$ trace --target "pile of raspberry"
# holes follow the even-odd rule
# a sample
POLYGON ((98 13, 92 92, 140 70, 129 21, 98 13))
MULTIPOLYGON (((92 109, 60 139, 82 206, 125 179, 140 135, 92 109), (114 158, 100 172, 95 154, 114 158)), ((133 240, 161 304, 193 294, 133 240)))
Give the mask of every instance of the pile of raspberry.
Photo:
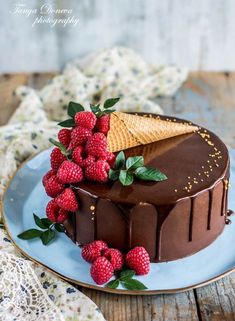
POLYGON ((86 111, 82 111, 75 114, 75 127, 70 129, 66 128, 60 130, 58 134, 58 139, 63 148, 55 147, 50 156, 51 169, 45 174, 42 181, 47 195, 53 198, 47 205, 46 212, 48 219, 56 223, 62 223, 68 218, 69 212, 76 212, 79 208, 78 200, 72 187, 72 185, 85 180, 93 181, 103 183, 107 182, 109 178, 108 174, 110 167, 115 163, 115 155, 108 151, 107 136, 109 125, 110 116, 106 114, 98 118, 93 112, 86 111))
POLYGON ((150 259, 148 254, 144 247, 137 246, 132 249, 125 255, 121 253, 118 249, 110 248, 108 247, 107 243, 101 240, 98 240, 91 243, 84 245, 82 249, 82 255, 83 259, 92 264, 90 270, 91 277, 92 277, 96 284, 101 285, 108 282, 112 278, 116 272, 121 270, 124 265, 129 268, 135 271, 136 275, 145 275, 149 273, 150 267, 150 259))

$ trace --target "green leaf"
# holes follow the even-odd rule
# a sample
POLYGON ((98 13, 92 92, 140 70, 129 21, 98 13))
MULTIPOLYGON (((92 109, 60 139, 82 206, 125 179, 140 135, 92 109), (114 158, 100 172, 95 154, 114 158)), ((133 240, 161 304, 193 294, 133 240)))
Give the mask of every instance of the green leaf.
POLYGON ((75 114, 78 112, 84 111, 84 107, 80 104, 75 102, 70 101, 72 102, 69 102, 68 109, 68 115, 73 118, 74 118, 75 114))
POLYGON ((107 99, 104 103, 104 108, 106 109, 111 107, 115 105, 120 99, 121 98, 110 98, 112 99, 107 99))
POLYGON ((54 145, 59 148, 60 148, 60 149, 63 155, 64 154, 65 156, 69 156, 70 154, 69 150, 68 152, 65 146, 61 143, 51 138, 48 140, 54 145))
POLYGON ((135 172, 136 177, 142 180, 151 181, 162 181, 167 179, 167 176, 157 169, 146 167, 140 167, 136 169, 135 172))
POLYGON ((135 271, 130 269, 126 269, 128 270, 124 270, 121 272, 119 277, 121 281, 128 280, 126 279, 130 279, 135 275, 135 271))
POLYGON ((56 230, 56 231, 60 232, 64 232, 65 230, 64 226, 58 223, 57 222, 54 226, 56 230))
POLYGON ((112 280, 106 284, 106 287, 113 289, 116 289, 119 285, 119 280, 117 279, 113 280, 112 280))
POLYGON ((124 166, 125 162, 125 155, 123 151, 121 151, 121 153, 120 151, 116 157, 115 164, 115 166, 114 164, 115 169, 120 169, 124 166))
POLYGON ((123 280, 122 284, 126 289, 131 290, 144 290, 148 288, 144 285, 144 284, 139 281, 135 279, 129 279, 124 281, 123 280))
POLYGON ((134 179, 134 175, 126 170, 121 170, 119 174, 119 181, 123 184, 121 185, 127 186, 132 184, 134 179))
POLYGON ((52 222, 47 218, 41 218, 41 221, 43 224, 44 225, 48 228, 54 223, 52 222))
POLYGON ((110 169, 109 172, 109 179, 114 181, 117 180, 118 180, 119 175, 119 171, 117 170, 110 169))
POLYGON ((104 114, 108 114, 112 113, 116 111, 117 110, 114 109, 110 110, 106 110, 105 109, 104 114))
POLYGON ((35 224, 36 222, 36 225, 43 229, 47 229, 48 227, 48 226, 44 224, 42 220, 34 213, 33 213, 35 224))
POLYGON ((54 230, 49 229, 47 230, 40 235, 40 237, 42 241, 43 244, 46 245, 54 239, 56 234, 54 230))
POLYGON ((35 238, 40 237, 43 232, 37 229, 31 229, 27 230, 18 235, 19 238, 25 240, 31 239, 35 238))
POLYGON ((133 157, 128 157, 126 161, 126 168, 129 169, 137 169, 138 167, 142 167, 144 164, 144 160, 143 156, 135 156, 133 157))
POLYGON ((66 120, 59 123, 57 124, 62 127, 66 127, 70 128, 71 127, 75 127, 75 122, 73 118, 70 118, 66 120))
POLYGON ((94 105, 90 104, 90 108, 93 113, 96 114, 96 113, 101 111, 100 108, 100 104, 96 105, 94 105))

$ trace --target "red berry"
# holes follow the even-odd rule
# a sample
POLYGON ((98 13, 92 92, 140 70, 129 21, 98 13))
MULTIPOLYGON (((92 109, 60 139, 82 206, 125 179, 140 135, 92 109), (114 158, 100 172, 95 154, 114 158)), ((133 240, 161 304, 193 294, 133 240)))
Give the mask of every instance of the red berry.
POLYGON ((87 111, 83 111, 76 113, 75 118, 75 122, 77 126, 83 127, 91 130, 95 127, 96 121, 96 117, 94 113, 87 111))
POLYGON ((55 200, 58 206, 63 209, 67 211, 76 212, 78 209, 78 204, 76 196, 74 192, 71 188, 66 188, 60 195, 55 198, 55 200))
POLYGON ((129 268, 134 270, 135 271, 137 275, 143 275, 148 274, 148 273, 150 269, 150 260, 149 255, 145 249, 144 247, 135 247, 127 253, 126 258, 126 263, 129 268))
POLYGON ((77 146, 74 150, 72 154, 72 158, 74 162, 80 166, 81 166, 82 161, 83 159, 82 157, 83 147, 79 145, 80 146, 77 146))
POLYGON ((92 137, 88 139, 87 146, 86 146, 88 154, 94 156, 101 157, 105 156, 107 149, 107 140, 106 136, 102 133, 95 133, 92 137))
POLYGON ((92 242, 83 246, 81 254, 82 254, 83 259, 90 263, 93 263, 98 257, 102 256, 102 251, 103 251, 109 248, 108 247, 107 245, 104 241, 99 240, 92 242))
POLYGON ((50 161, 52 170, 56 172, 59 168, 62 163, 67 159, 65 155, 63 155, 60 149, 56 147, 56 148, 53 149, 50 156, 50 161))
POLYGON ((85 176, 88 180, 100 182, 107 182, 108 180, 108 172, 109 166, 107 162, 106 161, 98 160, 98 161, 85 168, 85 176))
POLYGON ((68 149, 71 150, 78 146, 78 145, 82 145, 82 144, 86 143, 89 138, 92 137, 92 131, 89 129, 81 127, 77 127, 73 129, 71 135, 71 141, 69 145, 68 149))
POLYGON ((117 249, 110 248, 106 250, 105 250, 103 254, 105 258, 106 257, 109 260, 112 265, 114 270, 120 270, 124 264, 124 257, 122 253, 117 249))
POLYGON ((90 155, 88 155, 87 158, 83 159, 83 161, 82 161, 80 166, 83 168, 86 168, 87 166, 91 166, 90 165, 95 163, 95 157, 90 155))
POLYGON ((58 133, 58 138, 61 143, 67 148, 69 145, 71 138, 71 130, 66 128, 61 129, 58 133))
POLYGON ((107 151, 104 156, 99 158, 100 160, 104 160, 108 162, 111 167, 114 165, 116 158, 116 156, 111 152, 107 151))
POLYGON ((101 116, 101 117, 97 119, 96 126, 97 130, 102 133, 107 134, 108 130, 109 132, 110 120, 110 116, 108 115, 105 115, 101 116))
POLYGON ((49 201, 46 208, 46 214, 49 220, 55 223, 63 223, 64 220, 68 218, 68 213, 64 210, 59 207, 56 203, 54 199, 50 201, 49 201))
POLYGON ((83 177, 83 173, 81 167, 78 165, 70 161, 66 160, 61 164, 61 165, 57 173, 57 176, 62 183, 76 183, 82 181, 83 177))
POLYGON ((49 196, 53 198, 60 194, 64 189, 64 185, 59 181, 56 175, 52 175, 46 182, 45 185, 45 190, 48 196, 49 196))
POLYGON ((55 174, 53 170, 49 170, 43 177, 42 179, 42 183, 44 187, 45 187, 47 180, 55 174))
POLYGON ((90 271, 91 276, 95 282, 99 285, 101 285, 109 281, 109 279, 113 276, 114 272, 114 270, 110 262, 104 257, 98 257, 92 265, 90 271))

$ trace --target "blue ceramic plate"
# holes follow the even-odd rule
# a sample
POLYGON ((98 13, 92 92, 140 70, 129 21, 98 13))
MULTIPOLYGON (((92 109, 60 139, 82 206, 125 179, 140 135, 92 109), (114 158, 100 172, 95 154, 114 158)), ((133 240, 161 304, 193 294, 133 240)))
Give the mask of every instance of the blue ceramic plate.
MULTIPOLYGON (((45 194, 41 181, 42 176, 49 168, 49 159, 50 149, 39 154, 32 159, 24 163, 12 179, 4 197, 4 217, 9 235, 21 252, 29 258, 43 265, 63 278, 80 285, 105 291, 126 294, 139 294, 172 293, 182 291, 201 286, 220 278, 235 270, 235 252, 230 244, 235 244, 235 218, 231 218, 233 224, 225 226, 224 231, 220 237, 207 248, 191 256, 176 261, 165 263, 152 263, 149 275, 142 277, 136 277, 141 281, 149 288, 145 291, 129 291, 122 288, 115 290, 102 287, 95 284, 90 276, 89 271, 90 265, 81 258, 80 250, 64 233, 58 233, 57 239, 48 246, 43 246, 40 240, 34 240, 26 241, 16 238, 18 234, 25 230, 35 226, 32 213, 36 213, 40 216, 44 216, 45 207, 49 199, 45 194)), ((231 185, 229 201, 229 209, 235 209, 235 197, 230 196, 235 194, 235 150, 230 150, 231 162, 231 185)))

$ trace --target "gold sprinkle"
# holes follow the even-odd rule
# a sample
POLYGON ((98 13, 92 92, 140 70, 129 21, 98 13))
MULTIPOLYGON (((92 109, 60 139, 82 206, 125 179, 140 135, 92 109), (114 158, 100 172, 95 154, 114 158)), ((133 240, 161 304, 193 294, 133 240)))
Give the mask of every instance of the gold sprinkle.
POLYGON ((94 217, 92 217, 91 220, 94 220, 94 217))
POLYGON ((200 176, 201 174, 199 171, 198 175, 200 176))
POLYGON ((177 192, 179 190, 176 189, 173 191, 177 192))
POLYGON ((95 210, 95 206, 93 205, 91 206, 90 207, 91 212, 92 211, 95 210))
POLYGON ((217 168, 218 166, 219 168, 219 164, 215 164, 217 168))
POLYGON ((200 166, 203 168, 204 170, 204 166, 200 166))

